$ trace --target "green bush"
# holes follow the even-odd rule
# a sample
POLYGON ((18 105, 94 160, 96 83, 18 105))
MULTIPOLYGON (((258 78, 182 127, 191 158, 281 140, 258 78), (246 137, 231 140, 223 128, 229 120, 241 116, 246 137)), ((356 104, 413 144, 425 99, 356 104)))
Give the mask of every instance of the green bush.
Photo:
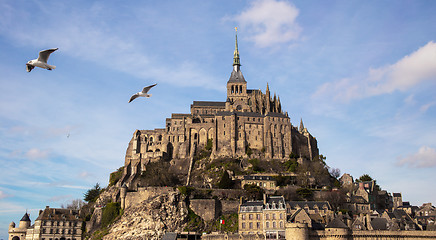
POLYGON ((125 167, 121 167, 116 171, 111 173, 110 176, 109 182, 109 186, 112 186, 116 184, 122 176, 124 168, 125 167))
POLYGON ((218 187, 221 189, 231 189, 233 187, 234 183, 230 177, 227 171, 224 170, 223 174, 222 174, 220 182, 218 183, 218 187))
POLYGON ((108 203, 103 209, 101 223, 102 227, 105 227, 112 223, 115 218, 121 214, 121 210, 120 203, 116 202, 117 203, 108 203))
POLYGON ((84 195, 84 200, 89 203, 90 202, 95 202, 98 198, 100 194, 103 190, 100 186, 99 183, 96 183, 96 184, 93 188, 88 190, 84 195))
POLYGON ((290 159, 292 160, 289 160, 284 163, 286 170, 290 172, 294 172, 296 171, 299 164, 298 163, 295 159, 290 159))
POLYGON ((297 194, 301 197, 305 199, 310 199, 312 197, 313 193, 310 189, 306 188, 300 188, 296 190, 297 194))
POLYGON ((205 145, 205 149, 208 151, 211 151, 212 149, 213 143, 213 139, 208 139, 207 142, 206 147, 205 145))
POLYGON ((251 169, 255 172, 263 172, 264 170, 260 165, 260 163, 258 159, 256 158, 252 159, 250 159, 249 162, 252 166, 251 169))
POLYGON ((293 152, 291 152, 291 154, 289 156, 290 159, 297 159, 300 157, 298 155, 293 152))
POLYGON ((178 189, 181 194, 188 197, 194 189, 193 187, 183 186, 179 186, 178 189))

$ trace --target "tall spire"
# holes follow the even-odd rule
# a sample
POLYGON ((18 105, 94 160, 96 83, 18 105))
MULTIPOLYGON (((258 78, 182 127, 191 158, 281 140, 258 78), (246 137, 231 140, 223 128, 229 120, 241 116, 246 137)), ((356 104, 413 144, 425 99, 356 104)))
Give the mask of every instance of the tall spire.
POLYGON ((304 129, 304 125, 301 117, 299 130, 301 133, 304 129))
POLYGON ((234 69, 235 71, 239 71, 239 68, 241 64, 240 63, 239 53, 238 49, 237 34, 237 27, 235 27, 235 42, 234 59, 233 63, 234 69))

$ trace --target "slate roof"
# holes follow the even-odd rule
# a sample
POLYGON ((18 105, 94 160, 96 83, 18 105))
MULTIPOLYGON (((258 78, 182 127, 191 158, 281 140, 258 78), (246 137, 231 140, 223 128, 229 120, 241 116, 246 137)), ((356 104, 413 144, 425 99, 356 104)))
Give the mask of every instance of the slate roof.
POLYGON ((243 203, 242 202, 241 206, 263 206, 263 201, 248 201, 243 203))
POLYGON ((263 117, 265 116, 260 113, 256 112, 236 112, 236 115, 239 116, 257 117, 263 117))
POLYGON ((372 219, 372 221, 370 223, 374 231, 375 230, 388 230, 387 222, 388 223, 387 219, 383 218, 380 218, 379 217, 372 219))
POLYGON ((268 112, 266 116, 275 117, 289 118, 287 116, 282 113, 270 112, 268 112))
POLYGON ((325 227, 328 228, 349 228, 344 224, 346 223, 343 223, 338 217, 334 219, 325 227))
POLYGON ((193 101, 193 104, 190 106, 194 106, 211 107, 209 106, 218 107, 225 107, 226 102, 207 101, 193 101))
POLYGON ((274 180, 274 178, 270 176, 255 176, 249 175, 251 176, 244 176, 244 180, 270 180, 270 181, 274 180))
POLYGON ((233 70, 229 79, 228 83, 246 83, 245 78, 244 79, 243 75, 241 71, 235 71, 233 70))
POLYGON ((37 219, 35 220, 46 220, 73 221, 81 221, 81 220, 78 215, 78 211, 74 210, 56 208, 52 208, 46 207, 39 215, 37 219))
POLYGON ((216 115, 217 116, 231 116, 232 114, 232 112, 226 111, 219 111, 221 112, 217 112, 216 115))
POLYGON ((393 193, 393 197, 401 197, 401 193, 393 193))
POLYGON ((331 210, 331 206, 330 206, 329 202, 325 201, 290 201, 286 202, 288 203, 291 209, 296 209, 298 205, 300 208, 304 208, 307 204, 308 208, 313 210, 316 204, 317 207, 318 206, 319 209, 323 209, 326 206, 328 210, 331 210))
POLYGON ((171 116, 171 118, 177 118, 190 117, 191 115, 192 114, 187 114, 177 113, 173 113, 171 116))
POLYGON ((24 221, 29 222, 31 221, 27 212, 26 212, 20 221, 24 221))

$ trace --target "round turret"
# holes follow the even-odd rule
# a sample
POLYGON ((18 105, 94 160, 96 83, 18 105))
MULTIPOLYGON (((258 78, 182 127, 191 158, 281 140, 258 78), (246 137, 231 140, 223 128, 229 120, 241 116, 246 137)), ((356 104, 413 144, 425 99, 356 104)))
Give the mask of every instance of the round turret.
POLYGON ((25 229, 30 227, 31 223, 31 221, 27 212, 26 212, 20 221, 19 226, 19 228, 21 228, 25 229))
POLYGON ((9 225, 9 229, 15 228, 16 225, 15 222, 12 221, 9 225))

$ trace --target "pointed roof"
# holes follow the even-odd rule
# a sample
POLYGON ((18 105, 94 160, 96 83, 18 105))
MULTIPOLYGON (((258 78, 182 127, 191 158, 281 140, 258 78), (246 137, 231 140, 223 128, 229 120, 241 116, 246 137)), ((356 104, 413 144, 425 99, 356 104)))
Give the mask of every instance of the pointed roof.
POLYGON ((239 66, 241 65, 240 62, 238 47, 237 36, 237 27, 235 27, 235 44, 234 57, 233 66, 237 65, 239 66))
POLYGON ((326 227, 327 228, 348 228, 345 224, 345 223, 340 220, 339 217, 337 217, 331 221, 326 227))
MULTIPOLYGON (((228 83, 246 83, 245 79, 240 70, 240 62, 238 46, 237 39, 237 33, 236 35, 235 46, 233 62, 233 70, 232 72, 229 80, 228 83)), ((237 31, 237 28, 234 29, 237 31)))
POLYGON ((301 117, 299 130, 300 132, 304 130, 304 125, 302 119, 301 117))
POLYGON ((29 222, 31 221, 27 212, 26 212, 20 221, 24 221, 29 222))

